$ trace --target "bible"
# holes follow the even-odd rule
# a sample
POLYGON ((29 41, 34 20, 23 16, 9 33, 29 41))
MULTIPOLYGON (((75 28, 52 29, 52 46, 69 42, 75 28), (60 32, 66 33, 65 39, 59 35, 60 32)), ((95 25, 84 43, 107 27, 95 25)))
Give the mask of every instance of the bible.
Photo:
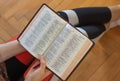
POLYGON ((77 66, 83 59, 94 44, 94 43, 80 32, 70 24, 62 18, 61 19, 60 15, 55 12, 55 11, 45 4, 43 4, 31 20, 26 26, 18 38, 18 40, 23 47, 31 54, 36 58, 39 58, 41 54, 42 55, 45 57, 47 65, 47 69, 48 68, 61 79, 64 80, 66 80, 74 70, 77 66))

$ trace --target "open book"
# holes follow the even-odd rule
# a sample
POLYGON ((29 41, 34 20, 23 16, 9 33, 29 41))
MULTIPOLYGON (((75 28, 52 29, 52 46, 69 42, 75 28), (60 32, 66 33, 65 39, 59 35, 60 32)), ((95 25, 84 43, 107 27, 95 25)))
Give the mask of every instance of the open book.
POLYGON ((80 62, 93 45, 93 42, 90 40, 80 32, 67 22, 64 20, 49 7, 47 5, 43 4, 42 6, 35 15, 32 19, 28 24, 24 30, 19 37, 18 40, 23 47, 35 57, 39 59, 40 55, 44 55, 46 59, 47 65, 47 67, 59 77, 63 80, 65 80, 68 78, 75 68, 80 62))

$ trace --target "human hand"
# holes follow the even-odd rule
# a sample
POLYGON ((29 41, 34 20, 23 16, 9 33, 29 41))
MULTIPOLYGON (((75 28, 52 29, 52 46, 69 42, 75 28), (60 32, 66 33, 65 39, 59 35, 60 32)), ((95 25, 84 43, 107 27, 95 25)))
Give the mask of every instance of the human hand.
POLYGON ((28 73, 27 74, 26 79, 25 77, 25 81, 41 81, 47 76, 52 73, 47 69, 46 68, 46 62, 44 57, 42 56, 41 56, 39 61, 38 59, 30 69, 28 73), (39 67, 39 65, 40 65, 40 66, 39 67))

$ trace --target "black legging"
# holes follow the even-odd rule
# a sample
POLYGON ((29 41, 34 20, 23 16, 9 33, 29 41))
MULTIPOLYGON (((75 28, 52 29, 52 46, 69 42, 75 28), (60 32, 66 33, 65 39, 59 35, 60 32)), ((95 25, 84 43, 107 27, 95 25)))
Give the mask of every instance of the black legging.
MULTIPOLYGON (((100 35, 106 30, 104 24, 110 21, 111 17, 111 12, 109 8, 107 7, 89 7, 87 8, 79 8, 70 10, 66 10, 60 11, 57 13, 61 15, 60 16, 64 18, 65 20, 69 22, 73 25, 79 29, 80 28, 84 30, 87 34, 90 39, 94 39, 98 37, 100 35)), ((84 35, 84 32, 83 33, 84 35)))

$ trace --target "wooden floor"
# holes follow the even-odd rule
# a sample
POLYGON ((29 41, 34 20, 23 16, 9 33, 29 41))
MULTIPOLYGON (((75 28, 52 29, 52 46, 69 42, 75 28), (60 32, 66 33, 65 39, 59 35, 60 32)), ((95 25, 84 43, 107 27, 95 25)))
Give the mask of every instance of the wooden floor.
MULTIPOLYGON (((11 38, 20 33, 34 14, 39 7, 40 7, 42 3, 46 3, 47 4, 57 11, 59 10, 75 8, 79 7, 96 6, 107 6, 120 4, 120 0, 0 0, 0 43, 3 43, 7 41, 11 38)), ((68 80, 69 81, 120 81, 120 27, 117 27, 112 30, 108 31, 100 40, 94 47, 91 51, 86 57, 83 61, 78 67, 68 80)))

